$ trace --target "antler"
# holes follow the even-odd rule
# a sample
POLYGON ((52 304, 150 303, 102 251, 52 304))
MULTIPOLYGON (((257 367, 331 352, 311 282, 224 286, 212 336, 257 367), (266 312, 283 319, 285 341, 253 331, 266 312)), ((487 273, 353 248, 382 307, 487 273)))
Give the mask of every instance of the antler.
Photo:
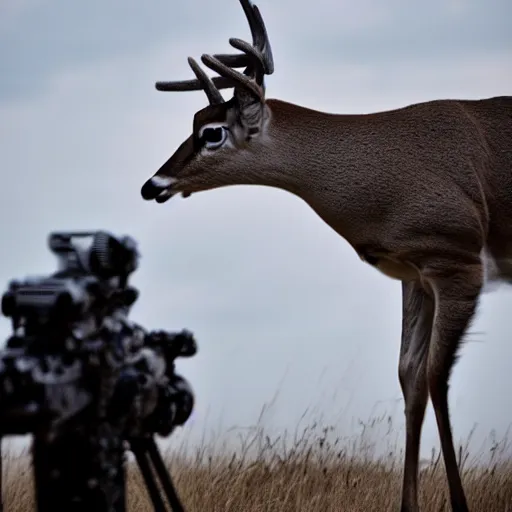
POLYGON ((252 45, 238 38, 230 38, 229 44, 244 53, 238 54, 203 54, 201 60, 208 67, 216 72, 221 76, 211 78, 204 72, 193 58, 189 57, 188 61, 197 79, 190 80, 157 82, 156 89, 162 91, 185 91, 204 90, 211 105, 225 102, 219 90, 234 87, 235 89, 242 87, 260 100, 264 100, 264 75, 271 75, 274 70, 273 56, 264 21, 257 6, 249 0, 240 0, 249 24, 253 41, 252 45), (234 69, 242 67, 246 68, 242 74, 234 69))

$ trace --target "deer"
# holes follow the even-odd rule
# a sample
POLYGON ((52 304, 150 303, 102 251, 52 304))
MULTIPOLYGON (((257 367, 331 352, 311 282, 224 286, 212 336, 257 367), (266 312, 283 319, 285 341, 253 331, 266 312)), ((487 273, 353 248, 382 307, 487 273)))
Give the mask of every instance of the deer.
POLYGON ((249 0, 239 0, 247 18, 253 43, 231 37, 228 42, 238 53, 201 55, 203 65, 219 75, 210 77, 192 56, 187 59, 195 79, 155 82, 158 91, 204 91, 210 104, 194 114, 192 133, 141 188, 142 199, 162 204, 177 194, 187 197, 198 192, 234 185, 254 185, 279 188, 301 198, 322 220, 349 243, 361 260, 387 277, 402 282, 402 321, 398 368, 399 383, 404 400, 405 446, 400 503, 402 512, 418 512, 418 471, 421 434, 427 403, 430 398, 435 414, 452 511, 467 512, 468 506, 456 457, 448 401, 449 381, 461 347, 487 282, 508 283, 512 280, 512 95, 477 99, 442 99, 427 101, 385 111, 356 115, 323 112, 266 96, 265 77, 274 73, 274 61, 268 34, 259 8, 249 0), (226 102, 220 91, 233 88, 233 96, 226 102))

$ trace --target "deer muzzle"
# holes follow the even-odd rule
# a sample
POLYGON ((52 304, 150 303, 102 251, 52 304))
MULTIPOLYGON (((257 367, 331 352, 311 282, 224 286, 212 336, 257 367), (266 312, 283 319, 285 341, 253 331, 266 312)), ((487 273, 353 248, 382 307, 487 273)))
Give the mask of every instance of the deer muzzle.
POLYGON ((144 183, 141 189, 141 194, 144 200, 155 200, 158 202, 164 202, 172 197, 177 192, 173 190, 173 185, 177 180, 174 178, 155 175, 144 183))

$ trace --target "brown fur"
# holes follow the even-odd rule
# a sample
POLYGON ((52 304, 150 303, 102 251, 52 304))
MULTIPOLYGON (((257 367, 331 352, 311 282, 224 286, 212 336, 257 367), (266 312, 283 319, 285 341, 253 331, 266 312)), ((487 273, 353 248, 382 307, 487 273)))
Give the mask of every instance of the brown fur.
POLYGON ((497 277, 512 282, 512 97, 497 97, 480 100, 440 100, 421 103, 394 110, 364 115, 339 115, 320 112, 277 100, 265 100, 256 95, 252 101, 241 101, 236 89, 232 101, 210 106, 196 114, 193 134, 142 188, 142 197, 163 202, 179 191, 185 194, 226 186, 246 184, 277 187, 301 197, 335 231, 347 240, 362 259, 386 275, 403 282, 403 321, 399 368, 399 378, 405 401, 406 439, 401 512, 418 512, 418 461, 421 432, 427 400, 431 396, 439 432, 453 511, 464 512, 468 509, 455 457, 448 407, 448 382, 460 343, 474 314, 484 282, 483 248, 495 260, 497 277), (225 126, 226 142, 216 150, 206 150, 199 136, 201 128, 213 122, 225 126))

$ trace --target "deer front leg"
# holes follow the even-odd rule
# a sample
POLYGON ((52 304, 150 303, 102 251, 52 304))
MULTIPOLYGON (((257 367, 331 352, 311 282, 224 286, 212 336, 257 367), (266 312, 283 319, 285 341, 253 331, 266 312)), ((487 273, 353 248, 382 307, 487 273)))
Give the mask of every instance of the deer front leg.
POLYGON ((401 512, 419 512, 417 487, 419 454, 421 433, 428 398, 427 379, 427 358, 432 329, 434 313, 434 299, 426 293, 418 282, 410 281, 402 284, 403 315, 402 324, 402 335, 399 365, 399 378, 405 402, 406 432, 406 439, 405 458, 402 489, 401 512))
POLYGON ((428 386, 436 418, 449 488, 451 507, 454 512, 468 512, 468 507, 456 459, 449 414, 448 397, 449 377, 457 355, 457 349, 475 312, 483 282, 483 270, 480 261, 475 258, 475 262, 463 264, 459 263, 445 264, 429 270, 425 276, 429 281, 435 296, 435 317, 428 357, 427 370, 428 386))

